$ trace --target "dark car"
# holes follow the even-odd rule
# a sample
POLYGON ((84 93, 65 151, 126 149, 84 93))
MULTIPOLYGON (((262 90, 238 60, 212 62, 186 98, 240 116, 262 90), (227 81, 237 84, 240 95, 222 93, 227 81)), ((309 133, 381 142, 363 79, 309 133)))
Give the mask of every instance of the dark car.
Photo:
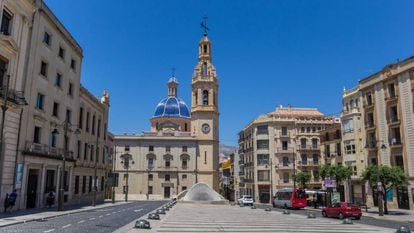
POLYGON ((338 202, 329 207, 326 207, 322 209, 322 215, 325 217, 336 217, 340 219, 346 218, 348 217, 352 217, 356 219, 360 219, 362 215, 361 208, 357 205, 352 203, 342 202, 338 202))

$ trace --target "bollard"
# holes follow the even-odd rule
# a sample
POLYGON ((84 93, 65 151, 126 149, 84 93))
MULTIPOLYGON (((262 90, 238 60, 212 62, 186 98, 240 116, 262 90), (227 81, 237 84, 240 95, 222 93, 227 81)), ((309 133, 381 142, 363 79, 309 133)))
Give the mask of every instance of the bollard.
POLYGON ((155 213, 151 213, 148 215, 148 219, 156 220, 160 220, 160 218, 159 214, 155 213))
POLYGON ((271 208, 267 207, 266 206, 265 211, 271 211, 271 208))
POLYGON ((342 222, 342 224, 353 224, 353 221, 349 218, 345 218, 342 222))
POLYGON ((137 220, 135 224, 135 228, 144 229, 151 229, 150 224, 147 220, 141 219, 139 220, 137 220))
POLYGON ((157 212, 155 213, 160 214, 166 214, 165 210, 163 209, 159 209, 155 211, 157 212))
POLYGON ((406 226, 401 226, 397 229, 396 233, 410 233, 411 232, 409 228, 406 226))

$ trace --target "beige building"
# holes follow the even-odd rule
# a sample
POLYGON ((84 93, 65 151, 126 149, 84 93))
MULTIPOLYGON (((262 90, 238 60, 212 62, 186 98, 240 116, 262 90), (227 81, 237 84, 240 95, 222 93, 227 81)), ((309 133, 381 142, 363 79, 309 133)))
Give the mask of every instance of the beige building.
MULTIPOLYGON (((378 72, 360 81, 356 90, 346 91, 345 93, 357 92, 359 103, 359 108, 361 116, 361 135, 365 166, 380 164, 391 166, 397 166, 401 167, 409 178, 409 184, 393 190, 391 195, 393 200, 388 202, 390 208, 414 209, 413 201, 414 185, 411 180, 414 175, 414 108, 414 75, 413 71, 414 63, 414 58, 411 57, 403 61, 388 65, 378 72)), ((366 184, 366 201, 368 205, 377 205, 376 193, 366 184)), ((353 138, 357 139, 360 135, 357 135, 353 138)), ((349 96, 344 95, 344 100, 349 96)), ((345 101, 345 109, 348 108, 345 101)), ((354 101, 354 105, 358 106, 354 101)))
POLYGON ((240 195, 245 194, 252 195, 256 201, 264 203, 270 202, 270 195, 275 193, 276 190, 287 187, 293 187, 295 183, 293 178, 294 174, 300 171, 308 171, 312 175, 309 187, 315 189, 322 189, 322 183, 319 177, 318 168, 321 162, 320 157, 320 146, 319 131, 331 126, 334 122, 334 118, 325 116, 316 109, 310 108, 278 107, 275 111, 260 116, 251 122, 239 133, 240 173, 240 195))
POLYGON ((191 85, 192 89, 192 96, 191 111, 183 100, 178 97, 178 81, 174 76, 169 79, 167 92, 168 96, 159 102, 153 115, 150 120, 152 129, 139 135, 115 135, 115 172, 119 173, 119 185, 116 189, 116 199, 122 199, 128 197, 134 199, 156 199, 171 198, 196 183, 201 182, 206 183, 217 191, 219 187, 218 179, 219 159, 218 153, 219 145, 218 78, 214 67, 211 62, 211 43, 205 33, 199 43, 198 63, 195 67, 191 85))
POLYGON ((102 156, 106 131, 109 105, 109 97, 106 92, 100 100, 90 94, 87 90, 80 86, 80 79, 82 56, 82 50, 79 45, 42 0, 32 1, 0 1, 2 12, 0 59, 2 68, 1 78, 10 77, 8 100, 10 104, 4 124, 6 155, 0 164, 0 169, 3 179, 1 198, 3 199, 6 192, 10 193, 12 189, 17 189, 18 197, 16 207, 20 209, 42 207, 46 205, 46 194, 52 190, 58 193, 60 185, 64 191, 64 203, 91 203, 90 194, 79 191, 83 176, 92 177, 97 166, 98 201, 103 201, 103 192, 100 186, 102 178, 105 174, 106 167, 103 163, 102 156), (86 165, 80 156, 81 146, 86 142, 91 145, 96 145, 96 134, 100 135, 98 139, 99 158, 101 162, 86 165), (96 133, 89 136, 79 127, 80 109, 83 104, 90 109, 90 113, 96 115, 96 119, 86 119, 92 127, 96 127, 96 133), (27 103, 25 107, 19 108, 20 102, 27 103), (24 92, 25 100, 18 95, 24 92), (63 180, 62 185, 59 178, 63 173, 63 180))
MULTIPOLYGON (((0 0, 0 17, 1 21, 0 34, 0 105, 2 105, 0 117, 1 121, 0 133, 2 133, 0 151, 0 200, 4 200, 7 193, 11 193, 15 185, 19 185, 21 178, 16 176, 16 155, 18 147, 19 130, 21 123, 21 115, 23 111, 23 107, 26 103, 24 96, 24 83, 27 72, 26 65, 29 53, 28 49, 32 24, 32 16, 35 9, 31 0, 0 0)), ((0 209, 3 212, 3 204, 0 209)))

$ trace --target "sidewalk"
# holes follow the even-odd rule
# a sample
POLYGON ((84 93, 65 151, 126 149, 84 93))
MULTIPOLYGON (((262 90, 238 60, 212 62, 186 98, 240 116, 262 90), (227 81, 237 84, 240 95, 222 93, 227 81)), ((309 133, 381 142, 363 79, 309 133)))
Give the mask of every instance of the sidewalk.
POLYGON ((86 211, 90 211, 92 210, 99 209, 116 205, 127 204, 123 201, 118 201, 112 204, 111 200, 105 200, 105 202, 101 204, 98 204, 94 207, 87 205, 72 205, 64 206, 64 211, 57 211, 57 207, 50 208, 37 208, 33 209, 17 210, 11 212, 3 213, 5 212, 0 213, 0 228, 2 227, 33 221, 39 221, 55 217, 60 216, 86 211))
MULTIPOLYGON (((370 217, 377 219, 381 219, 394 221, 403 222, 414 222, 414 211, 412 210, 398 209, 390 209, 388 210, 389 214, 383 216, 379 216, 379 212, 378 207, 370 207, 369 209, 368 207, 368 212, 365 211, 365 208, 361 208, 363 216, 370 217)), ((313 211, 322 211, 323 206, 316 209, 312 207, 305 207, 306 210, 313 211)))

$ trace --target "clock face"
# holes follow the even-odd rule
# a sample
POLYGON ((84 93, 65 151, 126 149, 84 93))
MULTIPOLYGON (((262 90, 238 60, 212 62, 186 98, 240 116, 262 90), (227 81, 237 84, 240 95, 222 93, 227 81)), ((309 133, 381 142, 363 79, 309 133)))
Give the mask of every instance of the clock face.
POLYGON ((207 124, 203 124, 201 128, 203 132, 203 133, 207 134, 210 130, 210 126, 207 124))

